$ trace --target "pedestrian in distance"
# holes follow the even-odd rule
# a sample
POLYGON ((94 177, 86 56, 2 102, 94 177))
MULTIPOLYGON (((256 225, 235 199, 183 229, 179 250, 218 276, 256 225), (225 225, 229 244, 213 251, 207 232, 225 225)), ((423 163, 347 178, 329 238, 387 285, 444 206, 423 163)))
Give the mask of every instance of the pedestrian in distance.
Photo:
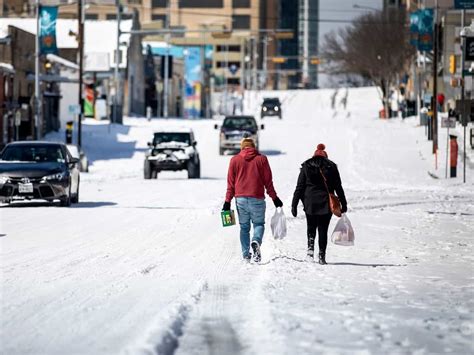
POLYGON ((326 265, 326 254, 328 229, 332 215, 329 205, 329 193, 336 193, 341 203, 341 213, 347 212, 347 203, 341 181, 340 175, 336 164, 328 159, 325 144, 318 144, 317 149, 314 153, 313 157, 307 160, 302 164, 292 202, 292 216, 297 217, 297 207, 301 199, 303 204, 307 223, 307 257, 314 261, 314 247, 316 235, 316 231, 318 232, 319 264, 326 265))
POLYGON ((231 209, 231 201, 235 196, 240 229, 240 238, 242 253, 244 260, 250 261, 252 257, 250 247, 253 252, 253 260, 260 263, 261 257, 261 253, 260 249, 263 239, 265 223, 265 213, 266 207, 264 191, 272 198, 275 207, 282 207, 283 203, 278 197, 273 185, 272 172, 267 157, 257 151, 255 141, 250 138, 244 138, 241 142, 241 152, 232 158, 228 169, 226 198, 222 210, 227 211, 231 209), (253 235, 251 243, 250 236, 251 222, 253 225, 253 235))

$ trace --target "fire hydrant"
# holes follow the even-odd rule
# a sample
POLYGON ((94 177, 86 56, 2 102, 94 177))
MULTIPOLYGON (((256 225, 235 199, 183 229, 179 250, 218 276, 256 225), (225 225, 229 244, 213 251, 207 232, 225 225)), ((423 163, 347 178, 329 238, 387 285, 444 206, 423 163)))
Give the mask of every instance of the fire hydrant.
POLYGON ((456 177, 457 173, 457 167, 458 149, 457 136, 453 135, 450 135, 450 176, 451 178, 456 177))

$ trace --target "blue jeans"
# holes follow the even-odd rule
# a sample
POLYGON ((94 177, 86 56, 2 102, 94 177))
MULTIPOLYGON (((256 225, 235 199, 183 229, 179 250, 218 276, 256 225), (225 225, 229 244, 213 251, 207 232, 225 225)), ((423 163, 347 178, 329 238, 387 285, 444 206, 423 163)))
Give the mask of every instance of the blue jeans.
POLYGON ((251 222, 252 222, 254 230, 252 241, 257 241, 261 246, 263 238, 265 221, 265 216, 266 204, 264 199, 260 199, 249 197, 237 197, 236 200, 237 209, 240 227, 240 237, 242 252, 244 257, 249 256, 250 240, 250 234, 251 222))

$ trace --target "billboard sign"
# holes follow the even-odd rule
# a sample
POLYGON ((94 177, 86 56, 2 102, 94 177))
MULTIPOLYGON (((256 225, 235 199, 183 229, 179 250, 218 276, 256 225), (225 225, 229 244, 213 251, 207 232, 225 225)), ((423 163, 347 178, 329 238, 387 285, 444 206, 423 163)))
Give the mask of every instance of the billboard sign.
POLYGON ((455 8, 458 9, 474 9, 474 1, 472 0, 455 0, 455 8))

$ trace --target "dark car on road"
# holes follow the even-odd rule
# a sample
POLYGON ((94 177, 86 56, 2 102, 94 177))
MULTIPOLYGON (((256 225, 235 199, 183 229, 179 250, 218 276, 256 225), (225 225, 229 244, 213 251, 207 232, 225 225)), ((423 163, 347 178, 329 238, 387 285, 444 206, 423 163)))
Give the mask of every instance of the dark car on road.
MULTIPOLYGON (((239 151, 242 138, 246 137, 253 138, 256 143, 258 150, 259 138, 259 129, 264 129, 264 125, 258 126, 254 116, 243 116, 226 116, 220 129, 219 150, 219 154, 222 155, 227 151, 239 151)), ((214 128, 219 129, 219 125, 216 124, 214 128)))
POLYGON ((192 129, 177 129, 179 130, 154 132, 153 141, 148 143, 149 149, 146 154, 144 165, 144 179, 156 179, 161 171, 173 171, 188 170, 188 178, 193 179, 200 178, 201 172, 200 159, 199 154, 196 148, 197 144, 192 129))
POLYGON ((282 116, 281 103, 279 99, 280 98, 264 98, 263 102, 261 106, 261 118, 263 118, 267 116, 276 116, 280 118, 281 120, 282 116))
POLYGON ((59 200, 62 206, 68 206, 79 201, 79 191, 80 175, 78 167, 79 160, 72 157, 65 144, 59 143, 31 141, 17 142, 7 144, 0 154, 0 202, 9 203, 16 200, 30 200, 37 199, 49 201, 59 200))

